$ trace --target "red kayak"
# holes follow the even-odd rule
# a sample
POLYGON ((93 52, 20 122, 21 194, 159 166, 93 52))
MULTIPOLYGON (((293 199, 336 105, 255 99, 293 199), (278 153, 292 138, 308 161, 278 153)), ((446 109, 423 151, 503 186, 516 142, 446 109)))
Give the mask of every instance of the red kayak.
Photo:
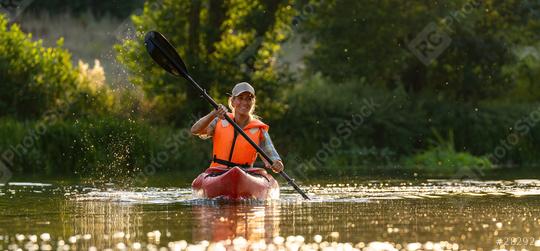
POLYGON ((233 200, 252 199, 257 199, 262 200, 279 198, 279 186, 276 180, 263 169, 259 168, 250 168, 242 169, 238 167, 229 168, 219 167, 210 167, 196 178, 192 183, 193 192, 197 197, 208 198, 221 198, 233 200))

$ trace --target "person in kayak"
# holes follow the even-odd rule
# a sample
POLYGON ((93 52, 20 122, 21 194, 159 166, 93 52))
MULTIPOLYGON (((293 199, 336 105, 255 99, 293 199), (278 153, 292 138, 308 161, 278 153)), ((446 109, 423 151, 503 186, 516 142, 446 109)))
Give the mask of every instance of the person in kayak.
POLYGON ((271 168, 275 172, 281 172, 284 168, 283 163, 272 142, 268 133, 269 126, 260 121, 253 113, 255 108, 256 101, 255 90, 249 83, 242 82, 235 85, 228 103, 232 113, 228 113, 226 107, 221 104, 214 110, 200 119, 192 126, 191 130, 192 134, 196 135, 203 139, 213 137, 213 158, 210 167, 214 167, 225 166, 230 167, 237 166, 246 168, 252 166, 257 157, 257 151, 240 135, 235 131, 233 126, 225 119, 225 115, 231 117, 244 131, 270 158, 273 162, 272 166, 263 158, 262 158, 267 168, 271 168))

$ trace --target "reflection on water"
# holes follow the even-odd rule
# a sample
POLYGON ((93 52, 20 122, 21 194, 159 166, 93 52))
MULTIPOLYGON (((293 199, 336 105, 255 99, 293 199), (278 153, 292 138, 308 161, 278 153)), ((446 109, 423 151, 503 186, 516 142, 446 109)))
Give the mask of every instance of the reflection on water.
POLYGON ((279 234, 279 207, 274 203, 227 203, 222 201, 186 200, 189 205, 173 204, 165 198, 158 198, 171 196, 177 199, 183 196, 183 192, 173 192, 169 189, 165 190, 152 189, 154 193, 147 190, 141 191, 121 191, 117 190, 99 191, 91 191, 87 193, 74 193, 75 199, 62 200, 59 217, 63 225, 62 237, 71 235, 78 249, 86 250, 92 247, 113 247, 126 245, 126 247, 152 245, 156 247, 165 245, 181 236, 181 240, 188 240, 192 242, 198 242, 206 240, 215 242, 242 238, 249 242, 270 241, 279 234), (149 204, 133 203, 136 198, 149 204), (142 197, 140 193, 148 195, 142 197), (191 238, 186 234, 191 233, 191 238), (158 201, 164 204, 156 203, 158 201))
POLYGON ((194 205, 192 208, 193 216, 197 223, 193 229, 193 242, 205 240, 213 241, 232 240, 240 236, 250 242, 256 242, 261 240, 268 241, 279 235, 279 208, 274 204, 258 206, 246 205, 224 204, 226 205, 216 205, 212 206, 204 205, 194 205))
MULTIPOLYGON (((63 226, 62 236, 73 236, 77 245, 79 250, 87 250, 91 247, 111 247, 119 241, 128 244, 132 244, 130 240, 139 238, 143 231, 143 210, 141 205, 120 203, 111 203, 96 201, 86 201, 83 203, 73 200, 63 200, 60 206, 60 212, 59 219, 63 226)), ((72 243, 73 239, 68 239, 72 243)))
POLYGON ((489 250, 501 248, 530 250, 540 247, 540 182, 536 180, 492 181, 487 182, 442 180, 430 180, 419 182, 391 181, 370 181, 347 184, 324 184, 305 187, 313 197, 313 201, 303 201, 289 188, 284 188, 281 201, 230 203, 219 201, 192 199, 190 188, 135 188, 126 190, 73 186, 60 186, 47 184, 15 183, 0 187, 0 250, 28 249, 61 250, 143 249, 156 250, 163 248, 172 250, 229 249, 274 249, 285 248, 291 250, 305 249, 412 250, 420 249, 443 250, 457 250, 466 249, 489 250))

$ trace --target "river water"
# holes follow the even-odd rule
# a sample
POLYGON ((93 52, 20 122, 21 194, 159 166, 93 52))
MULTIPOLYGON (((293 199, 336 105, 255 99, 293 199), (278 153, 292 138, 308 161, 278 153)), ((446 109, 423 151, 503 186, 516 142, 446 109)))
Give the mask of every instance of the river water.
POLYGON ((194 199, 188 184, 177 187, 124 188, 66 185, 62 183, 13 182, 0 186, 0 250, 207 250, 312 250, 316 249, 333 250, 461 250, 466 249, 485 250, 500 249, 531 250, 540 249, 540 180, 472 181, 444 180, 361 180, 345 184, 329 182, 302 186, 313 199, 306 202, 289 187, 283 185, 281 199, 267 202, 248 201, 239 203, 211 200, 194 199))

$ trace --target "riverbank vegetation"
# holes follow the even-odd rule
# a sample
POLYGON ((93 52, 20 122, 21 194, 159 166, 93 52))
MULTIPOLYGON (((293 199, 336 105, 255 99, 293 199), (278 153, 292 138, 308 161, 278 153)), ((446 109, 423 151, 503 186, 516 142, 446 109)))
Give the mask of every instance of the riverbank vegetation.
MULTIPOLYGON (((210 111, 209 105, 183 80, 173 78, 155 64, 146 53, 143 43, 144 33, 153 29, 164 33, 185 59, 191 73, 217 101, 225 103, 230 88, 238 81, 252 82, 257 91, 257 114, 270 124, 272 137, 290 173, 296 177, 313 177, 321 175, 377 174, 383 172, 434 177, 481 178, 486 173, 503 168, 539 174, 540 123, 540 57, 537 31, 540 21, 534 10, 523 5, 522 1, 491 2, 457 1, 450 3, 401 3, 384 1, 368 4, 337 1, 260 1, 254 2, 190 1, 159 1, 147 0, 141 13, 134 14, 128 19, 136 30, 132 36, 115 44, 117 64, 126 68, 132 88, 113 86, 105 76, 103 67, 112 63, 73 61, 71 52, 64 48, 62 39, 53 47, 48 47, 4 16, 0 17, 0 160, 16 174, 72 175, 104 179, 133 178, 167 172, 181 172, 192 175, 204 170, 210 157, 211 143, 189 136, 187 130, 194 120, 210 111), (437 35, 451 40, 446 48, 430 48, 442 51, 428 62, 419 59, 411 44, 432 22, 438 26, 437 35), (308 49, 298 56, 299 60, 287 61, 281 53, 298 36, 308 49)), ((98 19, 104 16, 99 6, 92 10, 98 19)), ((75 18, 83 7, 76 5, 75 18)), ((118 16, 126 17, 124 12, 115 9, 118 16)))

